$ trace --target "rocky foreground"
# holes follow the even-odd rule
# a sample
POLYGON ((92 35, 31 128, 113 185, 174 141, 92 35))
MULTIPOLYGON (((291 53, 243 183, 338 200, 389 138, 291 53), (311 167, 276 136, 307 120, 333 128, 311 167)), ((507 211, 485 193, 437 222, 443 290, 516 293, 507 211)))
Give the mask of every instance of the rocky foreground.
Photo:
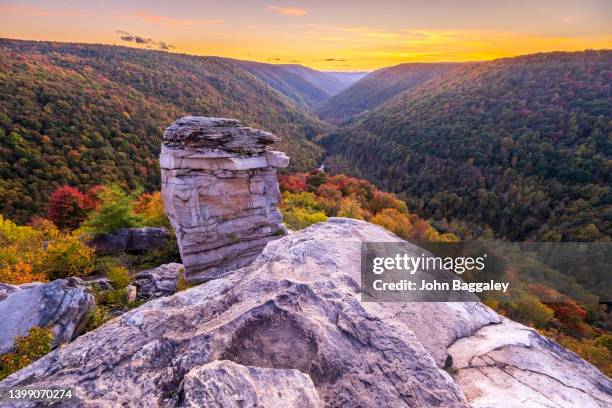
POLYGON ((4 380, 0 386, 74 386, 79 399, 74 406, 95 407, 426 407, 612 407, 612 382, 594 367, 529 328, 503 318, 480 303, 363 303, 359 302, 360 245, 362 241, 399 241, 397 237, 374 225, 355 220, 333 219, 269 243, 253 264, 175 295, 153 300, 80 337, 4 380))

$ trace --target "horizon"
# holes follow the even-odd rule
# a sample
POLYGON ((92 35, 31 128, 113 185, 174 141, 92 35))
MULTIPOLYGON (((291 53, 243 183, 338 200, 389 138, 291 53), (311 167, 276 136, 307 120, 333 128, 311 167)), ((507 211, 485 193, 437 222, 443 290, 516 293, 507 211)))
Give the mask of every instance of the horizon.
POLYGON ((467 0, 460 4, 447 0, 423 4, 416 1, 402 1, 388 0, 376 5, 342 1, 326 2, 316 1, 282 2, 253 0, 241 2, 239 6, 208 1, 178 0, 169 5, 159 1, 134 1, 127 5, 115 0, 100 1, 83 5, 71 0, 46 1, 8 2, 0 4, 0 37, 25 40, 66 42, 126 46, 200 56, 214 56, 276 64, 297 64, 322 71, 341 72, 367 72, 404 63, 451 62, 473 62, 545 52, 612 48, 612 4, 601 0, 580 1, 573 0, 529 2, 524 0, 512 0, 501 5, 479 0, 467 0))
POLYGON ((372 73, 380 69, 389 68, 400 65, 407 64, 452 64, 471 63, 488 62, 510 58, 517 58, 531 55, 544 54, 550 54, 568 52, 573 52, 577 53, 591 51, 599 52, 606 51, 612 51, 612 48, 591 48, 569 51, 564 50, 540 51, 531 53, 506 56, 495 58, 488 60, 460 61, 414 61, 402 62, 392 65, 382 66, 375 69, 365 70, 346 70, 346 71, 335 69, 320 69, 297 63, 267 62, 238 58, 229 57, 218 55, 200 55, 183 52, 175 52, 167 50, 163 50, 137 47, 121 44, 88 43, 82 42, 62 41, 40 40, 0 37, 0 40, 32 42, 45 42, 63 44, 118 47, 137 50, 157 52, 163 52, 176 55, 181 55, 193 57, 212 58, 222 58, 240 61, 250 62, 281 66, 294 65, 312 69, 320 72, 327 73, 356 74, 367 74, 372 73))

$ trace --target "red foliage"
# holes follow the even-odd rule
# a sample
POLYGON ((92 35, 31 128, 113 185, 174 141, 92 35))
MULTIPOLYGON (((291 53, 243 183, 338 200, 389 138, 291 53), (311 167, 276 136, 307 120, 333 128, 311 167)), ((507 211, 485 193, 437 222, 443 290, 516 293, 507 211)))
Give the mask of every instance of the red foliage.
POLYGON ((308 174, 304 173, 294 173, 296 174, 284 175, 279 176, 279 183, 281 191, 288 191, 292 193, 302 192, 307 190, 307 180, 308 174))
POLYGON ((88 212, 95 207, 92 200, 75 188, 65 185, 55 190, 52 194, 47 206, 47 217, 60 228, 76 228, 86 217, 88 212))

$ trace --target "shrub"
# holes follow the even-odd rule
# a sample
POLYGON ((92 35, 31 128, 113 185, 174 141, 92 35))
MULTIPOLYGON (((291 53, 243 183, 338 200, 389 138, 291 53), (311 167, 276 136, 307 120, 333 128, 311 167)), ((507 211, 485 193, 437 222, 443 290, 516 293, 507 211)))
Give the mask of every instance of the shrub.
POLYGON ((184 268, 180 268, 178 273, 177 286, 177 292, 186 290, 187 289, 193 286, 186 281, 185 277, 184 268))
POLYGON ((39 282, 44 282, 48 280, 47 276, 41 272, 36 273, 32 271, 32 267, 30 264, 20 261, 13 265, 8 264, 0 267, 0 282, 16 285, 38 281, 39 282))
POLYGON ((283 220, 286 225, 289 229, 296 230, 303 229, 313 224, 326 221, 327 219, 326 215, 323 212, 309 209, 296 207, 289 210, 283 211, 283 220))
POLYGON ((554 311, 550 308, 540 302, 538 298, 527 293, 522 293, 513 303, 513 312, 511 317, 517 320, 527 322, 531 325, 537 327, 544 327, 548 326, 554 316, 554 311))
POLYGON ((408 217, 397 210, 393 208, 385 208, 370 219, 370 222, 381 226, 389 231, 390 231, 402 238, 407 239, 412 238, 413 227, 408 217))
POLYGON ((75 188, 65 185, 55 190, 52 194, 47 205, 47 216, 54 224, 63 229, 69 228, 73 229, 77 227, 80 223, 86 219, 87 213, 94 208, 94 204, 92 200, 75 188))
POLYGON ((92 212, 84 224, 85 228, 95 236, 116 231, 121 228, 127 228, 139 226, 142 222, 142 217, 133 212, 132 202, 134 197, 126 193, 117 186, 105 186, 96 196, 99 201, 99 207, 96 211, 92 212))
POLYGON ((18 284, 36 281, 42 281, 69 276, 80 276, 88 274, 94 270, 94 250, 86 245, 76 233, 61 232, 50 220, 37 219, 29 226, 18 226, 0 216, 0 280, 4 282, 18 284))
POLYGON ((294 193, 299 192, 306 191, 307 187, 307 174, 303 173, 297 173, 295 174, 287 175, 283 175, 279 176, 279 185, 282 192, 286 191, 294 193))
POLYGON ((52 348, 52 342, 53 336, 50 329, 35 326, 31 328, 26 336, 17 336, 14 340, 14 352, 0 355, 0 380, 28 365, 50 352, 52 348))
POLYGON ((321 171, 316 170, 308 174, 306 181, 309 189, 311 190, 315 190, 320 186, 326 182, 328 177, 327 174, 321 171))
POLYGON ((122 289, 126 287, 130 284, 132 280, 127 269, 122 266, 113 266, 115 267, 110 267, 107 273, 107 276, 114 289, 122 289))
POLYGON ((388 193, 379 191, 375 191, 372 198, 369 203, 369 208, 371 212, 376 213, 384 209, 395 209, 401 213, 406 214, 408 213, 407 206, 405 202, 396 198, 393 194, 388 193))
POLYGON ((85 328, 85 332, 88 332, 97 328, 112 319, 112 315, 111 315, 108 307, 103 305, 95 305, 92 310, 90 317, 87 324, 85 328))
POLYGON ((342 200, 337 214, 338 217, 351 218, 361 220, 365 219, 363 210, 361 206, 358 201, 351 197, 347 197, 342 200))
POLYGON ((66 235, 58 239, 49 243, 47 249, 43 269, 46 275, 51 279, 65 278, 71 276, 82 276, 90 274, 94 269, 94 249, 83 243, 79 238, 72 235, 66 235))
POLYGON ((162 199, 161 192, 156 192, 152 193, 143 193, 137 200, 134 206, 134 213, 142 217, 142 225, 154 227, 162 227, 171 228, 170 223, 165 211, 162 199))

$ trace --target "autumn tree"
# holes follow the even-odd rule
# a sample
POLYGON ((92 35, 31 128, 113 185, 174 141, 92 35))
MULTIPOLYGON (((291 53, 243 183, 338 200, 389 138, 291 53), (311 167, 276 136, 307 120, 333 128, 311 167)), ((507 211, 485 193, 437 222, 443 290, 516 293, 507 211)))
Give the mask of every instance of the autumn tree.
POLYGON ((52 193, 47 206, 47 217, 59 227, 63 229, 73 229, 78 227, 81 222, 85 220, 89 211, 93 209, 94 205, 93 201, 88 197, 77 189, 67 185, 58 188, 52 193))

